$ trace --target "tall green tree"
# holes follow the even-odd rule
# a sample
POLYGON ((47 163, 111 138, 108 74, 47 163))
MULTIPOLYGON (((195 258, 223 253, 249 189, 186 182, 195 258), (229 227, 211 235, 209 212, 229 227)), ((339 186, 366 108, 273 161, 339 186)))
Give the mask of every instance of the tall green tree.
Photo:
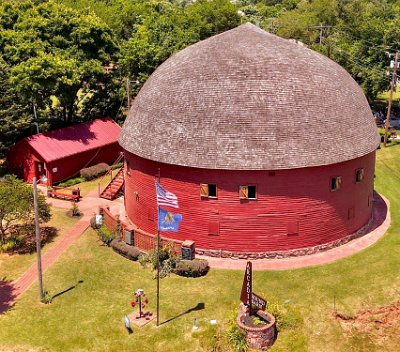
MULTIPOLYGON (((0 178, 0 243, 6 242, 7 238, 10 234, 11 230, 17 226, 32 225, 34 221, 34 209, 32 188, 21 181, 10 175, 0 178)), ((46 222, 51 219, 50 207, 46 202, 45 197, 39 193, 38 197, 39 217, 39 221, 46 222)))
POLYGON ((3 57, 10 68, 9 82, 24 99, 35 104, 40 114, 50 113, 68 123, 74 120, 78 112, 79 103, 82 96, 89 96, 97 89, 104 74, 103 66, 112 61, 116 48, 112 33, 108 26, 96 16, 90 13, 80 13, 68 7, 49 1, 41 1, 37 5, 31 0, 21 2, 4 2, 0 8, 0 24, 2 28, 0 34, 0 48, 3 53, 3 57))

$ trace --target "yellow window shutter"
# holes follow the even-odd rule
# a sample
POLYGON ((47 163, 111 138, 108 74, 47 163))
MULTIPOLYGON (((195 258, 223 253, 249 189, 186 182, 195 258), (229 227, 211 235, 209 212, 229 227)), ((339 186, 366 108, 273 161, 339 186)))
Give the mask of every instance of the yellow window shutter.
POLYGON ((341 187, 342 180, 341 176, 338 176, 336 179, 336 189, 340 189, 341 187))
POLYGON ((200 184, 200 196, 203 197, 208 197, 209 194, 208 189, 208 184, 200 184))
POLYGON ((248 186, 240 186, 239 189, 239 197, 242 199, 247 199, 248 197, 248 186))

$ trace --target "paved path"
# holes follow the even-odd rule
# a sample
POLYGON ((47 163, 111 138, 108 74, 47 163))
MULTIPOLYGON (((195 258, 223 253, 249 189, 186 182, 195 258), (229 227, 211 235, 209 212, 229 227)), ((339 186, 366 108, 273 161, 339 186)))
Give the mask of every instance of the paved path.
MULTIPOLYGON (((100 205, 105 206, 109 205, 113 212, 117 213, 123 204, 122 200, 117 200, 113 202, 99 198, 98 199, 97 190, 91 192, 77 203, 80 210, 83 214, 82 218, 66 233, 61 235, 59 240, 46 251, 42 256, 42 271, 45 272, 59 257, 90 225, 90 219, 98 210, 100 205)), ((36 260, 31 266, 20 278, 13 282, 0 281, 0 314, 7 310, 37 279, 38 275, 36 260)), ((55 207, 68 210, 71 209, 71 202, 47 197, 47 201, 55 207)), ((41 191, 46 191, 46 188, 41 191)))
MULTIPOLYGON (((293 269, 330 263, 354 254, 370 246, 379 240, 385 234, 389 227, 391 221, 389 207, 389 201, 382 196, 375 194, 375 201, 373 215, 373 220, 369 232, 363 236, 353 240, 343 245, 324 252, 317 253, 312 255, 282 259, 268 259, 252 260, 252 266, 254 270, 282 270, 293 269)), ((244 270, 248 260, 238 259, 231 259, 207 257, 203 257, 208 260, 210 267, 224 269, 235 269, 244 270)))

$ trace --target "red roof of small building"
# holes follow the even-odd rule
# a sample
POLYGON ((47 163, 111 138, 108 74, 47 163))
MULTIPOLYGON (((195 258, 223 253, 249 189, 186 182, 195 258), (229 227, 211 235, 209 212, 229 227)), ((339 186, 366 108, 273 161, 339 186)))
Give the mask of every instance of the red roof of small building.
POLYGON ((25 139, 40 155, 46 163, 57 160, 76 154, 97 148, 117 142, 121 127, 110 118, 102 118, 64 128, 43 133, 31 136, 25 139))

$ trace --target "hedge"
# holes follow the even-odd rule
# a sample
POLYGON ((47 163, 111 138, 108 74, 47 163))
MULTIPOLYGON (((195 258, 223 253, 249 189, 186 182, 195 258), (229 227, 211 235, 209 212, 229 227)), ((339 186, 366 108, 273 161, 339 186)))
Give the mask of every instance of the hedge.
POLYGON ((111 242, 111 246, 116 252, 129 259, 134 261, 138 260, 138 257, 142 254, 136 247, 132 246, 129 245, 119 239, 113 239, 111 242))
POLYGON ((93 166, 86 168, 81 169, 80 171, 80 175, 81 177, 86 179, 87 180, 91 180, 107 173, 109 169, 109 165, 105 163, 100 163, 93 166))
POLYGON ((209 269, 208 262, 207 260, 203 259, 195 259, 193 260, 180 260, 180 261, 176 263, 175 273, 178 275, 188 277, 198 277, 206 275, 209 269))

